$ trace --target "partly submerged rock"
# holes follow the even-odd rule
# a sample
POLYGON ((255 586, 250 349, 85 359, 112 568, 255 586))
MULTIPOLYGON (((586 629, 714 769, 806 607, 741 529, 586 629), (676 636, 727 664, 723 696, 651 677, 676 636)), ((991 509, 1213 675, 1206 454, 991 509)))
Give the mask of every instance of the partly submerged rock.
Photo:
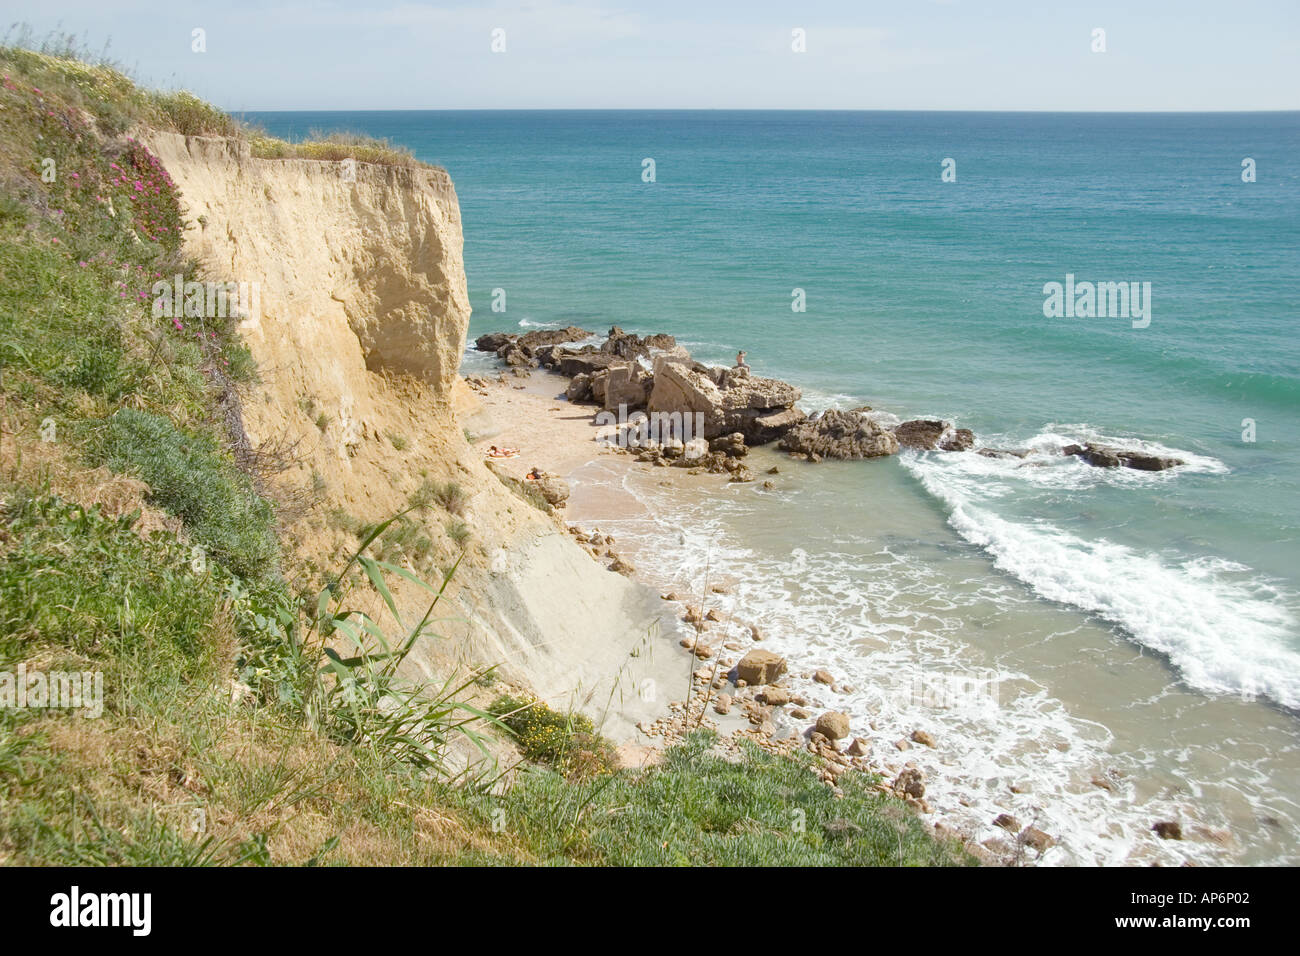
POLYGON ((956 428, 949 422, 938 420, 911 420, 895 425, 894 432, 901 446, 923 450, 963 451, 970 450, 974 445, 974 434, 970 429, 956 428))
POLYGON ((949 423, 939 420, 909 420, 901 423, 894 428, 894 433, 901 446, 925 450, 935 450, 945 432, 951 427, 949 423))
POLYGON ((967 451, 974 447, 974 434, 970 429, 958 428, 945 435, 939 442, 939 449, 946 451, 967 451))
POLYGON ((841 459, 862 459, 886 456, 897 452, 900 444, 895 436, 872 420, 857 412, 847 412, 833 409, 825 412, 817 418, 796 424, 787 431, 781 440, 781 447, 786 450, 812 456, 841 459))
POLYGON ((1183 840, 1181 824, 1176 821, 1160 821, 1153 825, 1152 830, 1163 839, 1183 840))
POLYGON ((518 336, 503 332, 493 332, 479 337, 475 342, 475 347, 478 351, 493 352, 498 352, 502 347, 515 341, 518 336))
POLYGON ((1175 457, 1154 455, 1138 450, 1124 449, 1102 444, 1089 442, 1082 445, 1076 444, 1067 445, 1061 450, 1064 455, 1075 456, 1096 467, 1127 467, 1132 469, 1148 471, 1159 471, 1186 464, 1183 460, 1175 457))

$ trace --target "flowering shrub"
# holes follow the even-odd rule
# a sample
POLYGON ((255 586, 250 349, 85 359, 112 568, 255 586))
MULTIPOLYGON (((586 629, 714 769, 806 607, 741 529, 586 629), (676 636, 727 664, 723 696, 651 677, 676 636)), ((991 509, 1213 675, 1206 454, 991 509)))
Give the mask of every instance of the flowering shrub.
POLYGON ((128 138, 127 169, 119 169, 121 174, 112 181, 123 189, 131 203, 134 226, 144 239, 161 244, 168 253, 179 252, 183 228, 176 186, 158 158, 137 141, 128 138))
POLYGON ((509 729, 527 759, 554 766, 570 776, 588 776, 611 771, 613 764, 613 754, 609 741, 597 734, 591 719, 579 713, 561 713, 539 701, 528 698, 503 695, 493 702, 488 711, 509 729))

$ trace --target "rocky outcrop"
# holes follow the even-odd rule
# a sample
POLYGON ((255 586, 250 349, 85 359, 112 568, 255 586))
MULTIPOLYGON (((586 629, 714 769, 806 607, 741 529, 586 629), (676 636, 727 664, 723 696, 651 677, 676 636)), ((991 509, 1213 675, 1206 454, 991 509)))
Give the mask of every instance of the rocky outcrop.
POLYGON ((703 437, 710 439, 733 432, 741 432, 747 444, 756 445, 773 441, 806 416, 794 406, 801 396, 800 389, 779 380, 752 376, 743 369, 713 369, 696 363, 692 365, 669 361, 656 361, 653 386, 648 405, 650 412, 678 413, 703 416, 703 437))
POLYGON ((547 502, 554 507, 563 507, 570 496, 570 489, 568 483, 557 476, 548 474, 536 480, 537 486, 547 502))
POLYGON ((507 345, 515 345, 529 351, 530 355, 543 348, 579 341, 591 337, 592 333, 575 326, 570 326, 563 329, 553 330, 542 329, 531 331, 522 335, 503 332, 488 333, 475 340, 475 348, 480 351, 498 353, 507 345))
POLYGON ((1063 455, 1078 457, 1092 466, 1105 468, 1122 467, 1146 471, 1160 471, 1186 464, 1183 460, 1173 457, 1159 456, 1135 450, 1122 449, 1107 445, 1086 442, 1084 445, 1073 444, 1065 446, 1062 450, 1063 455))
POLYGON ((780 443, 781 449, 817 458, 856 459, 874 458, 895 454, 899 449, 899 441, 893 434, 862 414, 831 409, 814 419, 796 425, 786 432, 780 443))
POLYGON ((576 326, 569 326, 563 329, 555 330, 540 329, 531 331, 519 337, 518 341, 520 345, 535 350, 545 347, 580 341, 591 337, 593 333, 576 326))

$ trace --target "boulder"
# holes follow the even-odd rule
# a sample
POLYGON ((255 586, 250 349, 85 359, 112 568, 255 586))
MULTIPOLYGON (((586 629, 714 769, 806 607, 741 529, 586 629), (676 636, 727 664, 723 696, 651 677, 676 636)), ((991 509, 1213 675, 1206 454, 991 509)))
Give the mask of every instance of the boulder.
POLYGON ((792 694, 788 689, 781 687, 767 687, 757 695, 757 699, 766 705, 774 707, 788 705, 792 700, 792 694))
POLYGON ((748 449, 745 444, 743 433, 736 432, 713 439, 708 443, 709 451, 721 453, 730 457, 742 457, 748 453, 748 449))
POLYGON ((578 402, 590 400, 591 396, 591 375, 583 373, 574 377, 566 389, 566 396, 570 402, 578 402))
POLYGON ((892 787, 895 792, 902 796, 917 800, 923 799, 925 792, 924 776, 920 770, 914 767, 906 767, 896 777, 892 787))
POLYGON ((743 681, 750 686, 770 684, 786 672, 787 668, 786 661, 781 656, 766 650, 756 649, 748 652, 739 662, 736 667, 737 679, 743 681))
POLYGON ((626 406, 628 411, 644 409, 649 397, 652 378, 639 366, 623 365, 610 367, 607 371, 604 387, 603 405, 606 410, 617 411, 620 406, 626 406))
POLYGON ((948 423, 938 420, 912 420, 901 423, 893 429, 900 446, 915 448, 923 450, 934 450, 938 445, 940 439, 949 427, 948 423))
POLYGON ((508 366, 515 367, 529 367, 532 363, 531 354, 513 342, 505 346, 497 353, 499 358, 508 366))
POLYGON ((570 488, 564 480, 553 476, 547 475, 536 481, 536 485, 548 503, 554 507, 563 507, 570 494, 570 488))
POLYGON ((849 735, 850 723, 848 715, 840 712, 825 712, 816 720, 815 731, 823 735, 828 739, 833 741, 845 738, 849 735))
POLYGON ((600 369, 592 372, 589 376, 589 388, 592 399, 603 407, 605 402, 606 390, 609 374, 609 369, 600 369))
POLYGON ((564 346, 560 345, 539 346, 532 350, 534 357, 542 367, 552 368, 557 364, 559 355, 565 352, 564 346))
POLYGON ((913 731, 910 737, 912 742, 932 748, 937 747, 934 737, 926 731, 918 729, 913 731))
POLYGON ((716 372, 698 364, 690 365, 660 357, 655 360, 653 382, 648 407, 651 412, 680 413, 684 416, 699 413, 703 416, 703 438, 710 439, 739 431, 748 445, 761 444, 775 439, 787 427, 802 418, 802 411, 789 414, 801 394, 800 389, 778 380, 748 376, 740 377, 724 387, 715 382, 716 372))
POLYGON ((872 420, 856 412, 848 412, 832 409, 813 419, 796 424, 787 430, 781 440, 780 447, 786 450, 820 458, 863 459, 891 455, 898 451, 899 443, 895 436, 872 420))

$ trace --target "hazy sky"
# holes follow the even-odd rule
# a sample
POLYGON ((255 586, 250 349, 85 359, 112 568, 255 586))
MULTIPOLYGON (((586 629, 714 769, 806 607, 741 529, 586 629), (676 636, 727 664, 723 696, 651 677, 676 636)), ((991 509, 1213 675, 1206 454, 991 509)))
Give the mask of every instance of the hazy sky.
POLYGON ((188 88, 227 109, 502 108, 777 108, 844 109, 1221 110, 1300 108, 1300 0, 1099 0, 903 0, 843 2, 550 0, 467 3, 360 0, 344 3, 283 0, 23 2, 6 1, 6 21, 27 21, 39 37, 56 28, 80 36, 95 50, 110 42, 109 52, 146 84, 188 88), (193 52, 192 30, 205 30, 206 52, 193 52), (792 50, 794 29, 806 31, 806 53, 792 50), (505 52, 492 53, 493 30, 504 30, 505 52), (1092 52, 1096 28, 1104 30, 1105 52, 1092 52))

